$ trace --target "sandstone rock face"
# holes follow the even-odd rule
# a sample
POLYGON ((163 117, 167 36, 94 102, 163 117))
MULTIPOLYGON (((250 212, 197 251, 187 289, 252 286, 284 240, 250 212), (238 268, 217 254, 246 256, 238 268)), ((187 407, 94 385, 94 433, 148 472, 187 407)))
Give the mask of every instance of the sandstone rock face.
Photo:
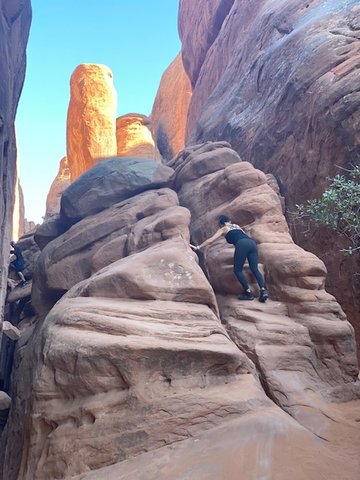
MULTIPOLYGON (((179 19, 184 65, 193 85, 193 94, 189 110, 187 133, 187 144, 211 140, 227 140, 243 158, 277 178, 290 211, 299 203, 319 195, 327 184, 327 178, 339 173, 339 168, 358 163, 359 147, 360 98, 358 88, 360 43, 359 2, 355 0, 340 2, 335 0, 299 2, 295 0, 285 2, 236 0, 227 2, 216 0, 197 2, 182 0, 180 4, 179 19)), ((358 267, 353 260, 334 253, 344 246, 334 234, 319 229, 306 239, 300 230, 294 233, 298 242, 324 260, 329 271, 328 285, 341 303, 360 336, 360 288, 354 275, 358 267)))
POLYGON ((70 83, 70 99, 67 120, 67 157, 72 181, 103 159, 109 157, 116 156, 117 149, 116 142, 116 117, 117 95, 113 85, 112 73, 110 69, 104 65, 90 64, 81 64, 73 72, 70 83))
POLYGON ((322 390, 327 396, 338 395, 332 391, 338 383, 356 381, 358 371, 354 331, 334 298, 324 290, 326 270, 324 264, 317 257, 294 244, 289 233, 278 196, 268 184, 266 176, 247 162, 229 163, 227 144, 210 142, 204 145, 189 147, 171 163, 175 170, 175 184, 178 189, 180 203, 189 209, 192 217, 191 234, 193 244, 201 243, 216 231, 218 215, 225 213, 236 223, 240 224, 257 241, 268 287, 272 301, 265 304, 249 302, 244 306, 227 295, 241 292, 241 287, 235 279, 232 269, 233 247, 225 242, 223 237, 206 247, 202 261, 209 280, 217 294, 221 318, 232 338, 242 351, 246 352, 257 366, 268 395, 305 426, 311 429, 311 422, 304 414, 304 404, 309 404, 305 390, 322 390), (218 163, 217 171, 212 166, 212 159, 218 163), (206 164, 210 165, 208 174, 203 170, 206 164), (223 157, 223 168, 219 168, 223 157), (198 197, 194 192, 202 192, 198 197), (201 168, 202 174, 196 174, 201 168))
POLYGON ((187 210, 179 206, 176 194, 172 190, 166 189, 150 190, 125 200, 110 207, 97 214, 89 216, 74 225, 65 233, 49 243, 44 249, 38 262, 34 277, 33 298, 33 303, 39 314, 47 313, 57 300, 67 291, 75 285, 105 267, 140 250, 144 249, 156 242, 170 238, 176 234, 185 239, 189 237, 188 229, 189 215, 187 210))
POLYGON ((71 182, 70 177, 71 177, 67 157, 63 157, 60 162, 59 170, 57 175, 51 185, 46 201, 46 217, 56 214, 60 213, 60 204, 61 196, 65 189, 69 186, 71 182))
POLYGON ((84 174, 80 179, 69 186, 64 192, 61 199, 61 210, 60 214, 62 218, 70 223, 74 223, 84 217, 100 211, 110 206, 115 203, 148 189, 170 185, 170 180, 173 170, 166 166, 156 163, 154 160, 138 158, 118 158, 116 157, 103 162, 84 174))
POLYGON ((44 219, 43 223, 37 227, 34 233, 34 239, 40 250, 41 250, 51 241, 58 237, 68 229, 68 224, 62 221, 59 214, 54 214, 44 219))
POLYGON ((163 74, 150 116, 152 124, 153 135, 161 154, 165 160, 169 160, 183 149, 185 145, 185 135, 188 111, 192 90, 190 81, 184 69, 181 54, 179 54, 163 74))
MULTIPOLYGON (((109 204, 96 213, 83 211, 72 226, 44 246, 35 270, 32 298, 39 315, 33 336, 21 334, 16 350, 12 405, 0 445, 0 480, 71 478, 91 480, 177 478, 229 480, 241 479, 270 478, 305 480, 356 478, 358 467, 360 393, 353 330, 335 299, 324 291, 325 267, 319 259, 292 243, 277 194, 268 184, 265 174, 240 159, 225 141, 189 147, 171 162, 176 192, 167 187, 155 187, 151 176, 141 192, 128 188, 136 176, 123 183, 123 200, 109 204), (225 211, 246 228, 259 243, 262 264, 272 299, 265 304, 238 301, 235 296, 239 290, 231 270, 231 247, 220 240, 207 248, 199 261, 188 242, 200 242, 216 228, 216 216, 225 211)), ((120 188, 115 181, 107 186, 109 192, 120 188)))
POLYGON ((1 80, 0 99, 0 190, 1 194, 0 209, 0 321, 1 323, 6 287, 6 282, 11 230, 11 222, 14 203, 14 196, 16 177, 16 147, 14 123, 17 106, 24 79, 26 60, 26 48, 31 19, 31 5, 30 0, 15 0, 11 2, 0 0, 0 76, 1 80))
POLYGON ((179 17, 178 21, 179 29, 179 34, 182 41, 182 58, 184 66, 193 87, 196 85, 203 64, 210 48, 216 39, 230 10, 235 2, 234 0, 200 0, 196 3, 189 0, 180 0, 179 5, 179 17))
POLYGON ((155 144, 150 128, 150 119, 144 115, 135 113, 131 113, 117 118, 116 123, 117 153, 117 157, 149 158, 154 159, 160 162, 161 156, 155 144))
POLYGON ((25 214, 24 197, 19 178, 17 177, 16 181, 15 190, 15 198, 13 214, 12 219, 12 233, 11 237, 13 241, 17 241, 25 232, 25 214))

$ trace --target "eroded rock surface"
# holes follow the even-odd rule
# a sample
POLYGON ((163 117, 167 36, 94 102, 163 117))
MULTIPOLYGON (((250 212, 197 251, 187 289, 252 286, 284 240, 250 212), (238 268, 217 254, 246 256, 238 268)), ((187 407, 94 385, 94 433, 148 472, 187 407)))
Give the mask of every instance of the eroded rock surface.
POLYGON ((200 243, 213 234, 217 227, 217 217, 225 212, 235 222, 241 225, 257 241, 271 300, 265 304, 249 302, 243 304, 228 295, 241 292, 241 287, 235 280, 232 268, 233 247, 222 238, 207 247, 201 260, 209 280, 217 294, 220 315, 232 339, 256 364, 267 394, 306 427, 312 429, 313 416, 308 411, 316 410, 313 399, 305 392, 312 391, 321 392, 319 403, 322 397, 346 400, 352 397, 358 374, 354 333, 341 308, 334 298, 324 290, 326 271, 324 264, 317 257, 295 245, 289 233, 278 196, 268 184, 266 176, 247 162, 229 162, 229 148, 223 143, 210 143, 189 147, 172 162, 180 203, 188 208, 192 214, 191 235, 194 243, 200 243), (339 391, 344 382, 351 388, 339 391), (216 170, 212 164, 212 158, 217 165, 216 170), (209 164, 208 175, 204 169, 209 164), (202 192, 198 196, 192 192, 202 192))
POLYGON ((71 77, 70 86, 70 99, 67 120, 67 156, 71 179, 73 181, 100 161, 105 158, 116 156, 117 149, 116 140, 116 118, 117 96, 113 83, 112 71, 106 66, 94 64, 81 64, 76 68, 71 77))
POLYGON ((33 297, 34 304, 39 312, 46 313, 63 294, 75 285, 105 267, 122 258, 149 247, 154 243, 170 238, 176 234, 185 239, 189 236, 188 230, 189 214, 187 210, 179 206, 176 194, 172 190, 166 189, 150 190, 116 204, 95 215, 89 216, 71 227, 67 232, 50 242, 44 249, 38 262, 34 280, 33 297))
MULTIPOLYGON (((359 162, 359 149, 360 95, 358 90, 360 42, 360 6, 357 0, 322 0, 275 2, 271 0, 250 2, 246 0, 208 0, 204 1, 180 0, 179 27, 184 65, 193 85, 193 93, 189 109, 187 132, 187 144, 211 140, 227 140, 242 157, 264 171, 273 174, 279 182, 289 210, 294 209, 294 205, 319 195, 327 184, 327 178, 341 172, 338 166, 347 168, 359 162)), ((333 233, 319 229, 308 238, 304 237, 303 228, 295 232, 297 242, 320 257, 328 267, 328 288, 339 300, 360 337, 360 284, 354 274, 359 271, 354 259, 344 258, 340 251, 344 245, 333 233)))
POLYGON ((192 90, 190 81, 184 69, 181 54, 180 52, 178 55, 166 70, 162 76, 151 114, 152 129, 155 140, 161 154, 165 160, 169 160, 183 149, 185 145, 185 136, 188 111, 192 90))
MULTIPOLYGON (((84 208, 74 224, 44 246, 35 270, 32 297, 39 315, 33 336, 21 334, 17 344, 11 411, 1 442, 1 480, 68 478, 107 480, 114 478, 141 480, 145 478, 238 479, 239 470, 246 480, 254 477, 318 480, 319 476, 352 480, 360 465, 356 451, 360 443, 358 424, 360 397, 353 330, 333 297, 324 291, 325 266, 319 259, 294 244, 282 213, 279 195, 269 186, 266 175, 240 159, 225 141, 189 147, 171 162, 172 184, 177 191, 154 185, 152 174, 141 182, 143 191, 137 193, 129 187, 134 177, 122 186, 124 198, 116 203, 119 182, 107 183, 107 201, 96 214, 84 208), (208 247, 199 261, 188 242, 200 242, 214 231, 218 214, 225 210, 258 241, 271 299, 265 304, 239 302, 235 297, 239 290, 231 266, 232 250, 220 240, 208 247)), ((87 178, 88 172, 68 189, 87 178)), ((71 198, 77 203, 76 188, 71 198)))
POLYGON ((146 158, 154 159, 160 162, 161 156, 155 144, 151 131, 151 122, 149 118, 144 115, 135 113, 131 113, 117 118, 116 123, 117 151, 117 157, 146 158))

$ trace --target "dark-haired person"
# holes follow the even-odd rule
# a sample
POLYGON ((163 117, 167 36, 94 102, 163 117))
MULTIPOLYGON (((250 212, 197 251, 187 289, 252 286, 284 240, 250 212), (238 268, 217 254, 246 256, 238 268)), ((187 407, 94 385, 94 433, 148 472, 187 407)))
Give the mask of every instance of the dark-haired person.
POLYGON ((252 273, 253 273, 260 288, 259 302, 265 302, 268 298, 268 293, 265 286, 264 278, 258 268, 258 250, 255 241, 249 237, 239 225, 232 223, 229 217, 225 215, 221 215, 218 219, 220 229, 211 237, 206 240, 199 246, 190 245, 195 251, 211 243, 222 236, 224 236, 227 242, 235 246, 234 259, 234 272, 244 291, 239 297, 240 300, 253 300, 254 296, 250 289, 246 278, 243 272, 244 263, 248 259, 249 266, 252 273))
POLYGON ((16 271, 21 280, 20 285, 23 286, 26 282, 26 280, 24 276, 23 271, 25 264, 23 256, 19 247, 17 247, 15 242, 11 240, 10 244, 12 248, 12 250, 10 250, 10 254, 13 254, 16 258, 10 262, 10 268, 11 268, 16 271))

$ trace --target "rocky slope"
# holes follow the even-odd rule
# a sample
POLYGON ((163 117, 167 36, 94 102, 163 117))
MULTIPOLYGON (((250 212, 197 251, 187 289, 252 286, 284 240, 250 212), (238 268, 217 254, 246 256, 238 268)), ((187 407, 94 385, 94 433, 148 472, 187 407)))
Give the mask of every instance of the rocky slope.
MULTIPOLYGON (((339 166, 346 168, 359 162, 359 140, 358 136, 360 117, 359 73, 360 37, 360 6, 357 0, 330 0, 288 1, 258 0, 252 3, 245 0, 180 0, 179 17, 179 30, 182 41, 182 53, 184 65, 193 87, 193 93, 189 109, 187 128, 187 145, 208 140, 227 140, 242 157, 264 171, 272 173, 278 180, 289 210, 296 204, 320 194, 327 184, 327 177, 339 173, 339 166)), ((360 265, 338 253, 344 244, 330 232, 318 230, 306 238, 301 229, 292 233, 299 244, 317 254, 324 260, 329 271, 328 288, 338 298, 360 336, 360 287, 354 275, 360 265)))
POLYGON ((186 149, 167 167, 146 159, 115 159, 104 161, 77 179, 63 194, 59 219, 66 230, 45 245, 34 270, 32 300, 38 314, 36 327, 21 336, 16 349, 12 406, 2 439, 0 479, 27 479, 74 478, 83 479, 142 478, 238 478, 239 468, 245 480, 257 476, 316 480, 320 477, 353 479, 359 467, 358 456, 354 454, 360 443, 357 421, 360 409, 358 371, 353 330, 335 299, 324 290, 325 269, 321 260, 292 243, 279 198, 267 182, 266 176, 236 154, 226 143, 209 143, 186 149), (225 211, 245 227, 259 243, 262 265, 272 299, 263 305, 256 301, 244 304, 235 298, 239 290, 231 269, 232 248, 221 239, 207 248, 199 260, 189 247, 189 241, 199 242, 216 230, 216 217, 225 211))

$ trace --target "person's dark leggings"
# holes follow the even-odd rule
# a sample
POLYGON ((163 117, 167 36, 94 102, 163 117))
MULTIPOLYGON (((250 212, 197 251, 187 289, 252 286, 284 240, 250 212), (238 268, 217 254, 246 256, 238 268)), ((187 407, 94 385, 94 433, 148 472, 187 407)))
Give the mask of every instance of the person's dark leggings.
POLYGON ((265 284, 264 279, 261 273, 258 268, 258 251, 256 243, 251 239, 244 238, 239 240, 235 245, 234 262, 234 272, 237 278, 245 290, 249 290, 249 286, 246 278, 243 272, 243 266, 247 258, 249 264, 250 270, 254 275, 260 288, 265 288, 265 284))

